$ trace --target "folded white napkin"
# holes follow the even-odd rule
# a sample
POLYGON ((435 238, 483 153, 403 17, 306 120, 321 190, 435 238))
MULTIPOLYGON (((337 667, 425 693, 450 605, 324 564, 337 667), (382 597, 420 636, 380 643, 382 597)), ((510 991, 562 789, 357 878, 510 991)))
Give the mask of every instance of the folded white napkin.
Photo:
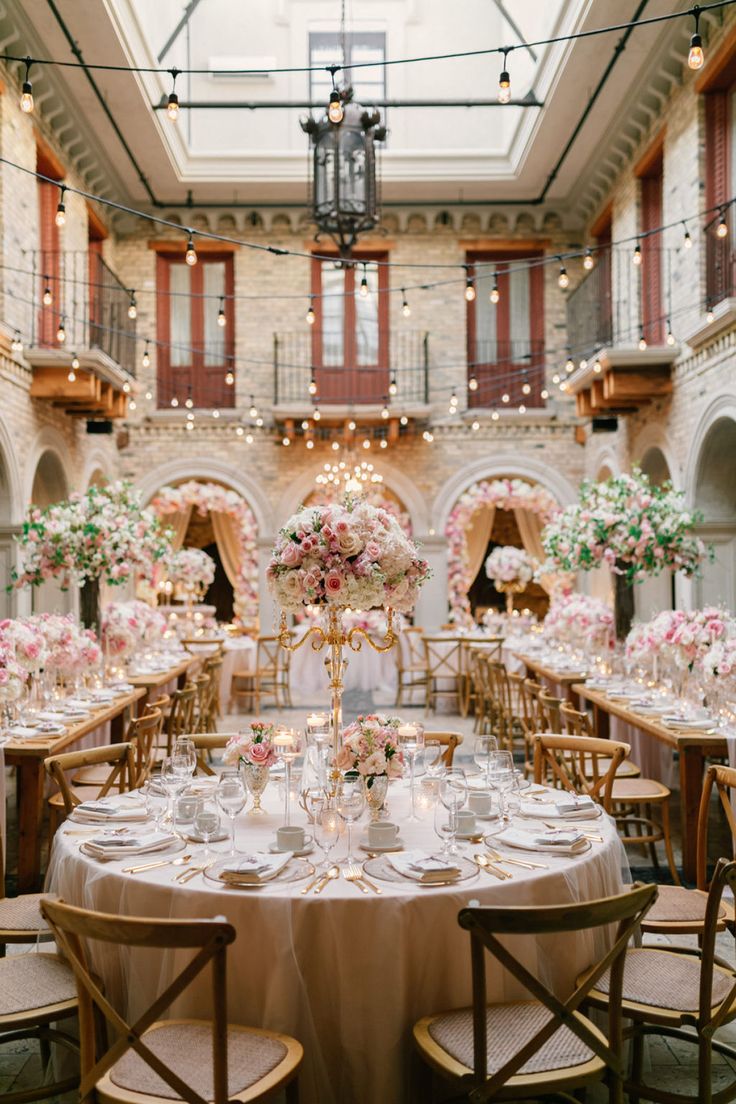
POLYGON ((124 794, 119 797, 85 801, 76 806, 70 815, 70 819, 82 823, 103 823, 115 821, 142 821, 147 819, 147 812, 145 806, 136 795, 128 799, 124 794))
POLYGON ((568 793, 555 799, 554 803, 558 816, 563 817, 590 818, 597 818, 600 814, 599 807, 590 796, 568 793))
POLYGON ((426 881, 452 880, 460 876, 460 868, 450 860, 447 860, 420 850, 409 850, 399 853, 388 853, 386 857, 394 869, 403 876, 419 882, 426 881))
POLYGON ((121 857, 144 854, 164 849, 178 842, 178 837, 170 832, 159 831, 143 834, 112 836, 100 836, 84 841, 80 848, 87 854, 100 858, 121 857))
POLYGON ((247 882, 266 881, 276 877, 293 857, 293 852, 289 851, 276 854, 257 852, 223 864, 220 868, 220 879, 224 881, 243 881, 247 882))
POLYGON ((707 730, 714 727, 715 723, 714 718, 687 718, 681 715, 675 714, 664 714, 663 719, 664 723, 669 727, 697 731, 707 730))
POLYGON ((556 829, 543 832, 527 831, 511 826, 493 835, 493 840, 512 847, 526 850, 565 854, 575 854, 587 849, 589 845, 583 834, 574 829, 556 829))
POLYGON ((68 698, 63 701, 62 706, 63 709, 72 711, 87 711, 95 707, 94 703, 88 699, 68 698))

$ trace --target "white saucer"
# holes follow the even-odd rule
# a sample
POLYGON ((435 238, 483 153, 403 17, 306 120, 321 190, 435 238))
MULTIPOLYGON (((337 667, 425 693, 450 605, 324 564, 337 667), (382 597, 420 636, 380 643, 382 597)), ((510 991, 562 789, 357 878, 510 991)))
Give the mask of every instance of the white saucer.
POLYGON ((385 847, 377 846, 372 846, 368 844, 367 840, 361 841, 359 844, 360 849, 369 852, 379 854, 404 851, 405 846, 404 842, 398 837, 394 845, 385 847))
MULTIPOLYGON (((303 849, 293 851, 293 855, 296 857, 301 857, 310 854, 314 851, 314 844, 311 840, 303 849)), ((269 853, 276 854, 283 854, 284 852, 275 844, 271 844, 268 848, 269 853)))

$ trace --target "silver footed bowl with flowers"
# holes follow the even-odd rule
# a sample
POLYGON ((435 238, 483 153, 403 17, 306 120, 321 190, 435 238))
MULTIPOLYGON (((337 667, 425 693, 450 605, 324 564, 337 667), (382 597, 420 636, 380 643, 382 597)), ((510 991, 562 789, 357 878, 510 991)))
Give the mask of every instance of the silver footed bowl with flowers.
POLYGON ((379 714, 360 715, 352 724, 345 728, 342 734, 342 745, 336 757, 336 768, 342 772, 355 771, 362 777, 371 821, 377 821, 380 817, 385 804, 390 779, 403 777, 404 761, 399 745, 398 730, 402 722, 397 718, 388 718, 379 714))
POLYGON ((268 783, 270 769, 279 760, 273 745, 275 726, 263 721, 253 721, 250 725, 249 731, 232 737, 227 743, 223 755, 223 762, 228 765, 241 767, 246 785, 254 800, 253 807, 248 811, 248 816, 266 815, 261 806, 261 797, 268 783))

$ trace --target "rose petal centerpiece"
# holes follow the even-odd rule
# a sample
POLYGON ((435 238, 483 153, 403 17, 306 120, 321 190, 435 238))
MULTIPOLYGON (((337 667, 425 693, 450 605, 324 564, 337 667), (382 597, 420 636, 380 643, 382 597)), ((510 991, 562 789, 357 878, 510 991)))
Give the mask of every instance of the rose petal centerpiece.
POLYGON ((394 516, 384 509, 348 496, 342 504, 329 504, 300 509, 281 529, 266 573, 270 590, 282 610, 280 645, 293 651, 310 640, 315 651, 327 644, 331 650, 326 661, 332 700, 331 727, 335 762, 339 753, 345 644, 358 653, 364 639, 376 651, 390 651, 397 639, 393 624, 393 611, 408 613, 413 609, 421 586, 429 576, 429 567, 394 516), (383 640, 377 643, 360 624, 345 630, 342 618, 346 609, 386 609, 387 629, 383 640), (300 640, 291 645, 285 613, 300 611, 306 605, 326 607, 326 625, 312 625, 300 640))

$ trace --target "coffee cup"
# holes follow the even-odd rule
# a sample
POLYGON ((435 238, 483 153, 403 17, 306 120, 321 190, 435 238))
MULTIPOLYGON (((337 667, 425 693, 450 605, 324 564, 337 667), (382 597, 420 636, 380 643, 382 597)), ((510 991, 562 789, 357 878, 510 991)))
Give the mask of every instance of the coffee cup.
POLYGON ((469 809, 462 809, 457 811, 457 830, 458 834, 467 835, 471 835, 475 833, 476 827, 476 823, 475 812, 469 809))
POLYGON ((300 826, 290 825, 278 827, 276 834, 276 841, 278 850, 283 851, 299 851, 304 849, 307 841, 304 828, 300 826))
POLYGON ((398 826, 389 822, 376 822, 368 825, 367 834, 367 838, 369 846, 378 848, 391 847, 395 845, 398 839, 398 826))
POLYGON ((492 807, 492 794, 489 792, 481 791, 470 793, 468 797, 468 802, 469 808, 475 815, 482 816, 490 815, 492 807))

